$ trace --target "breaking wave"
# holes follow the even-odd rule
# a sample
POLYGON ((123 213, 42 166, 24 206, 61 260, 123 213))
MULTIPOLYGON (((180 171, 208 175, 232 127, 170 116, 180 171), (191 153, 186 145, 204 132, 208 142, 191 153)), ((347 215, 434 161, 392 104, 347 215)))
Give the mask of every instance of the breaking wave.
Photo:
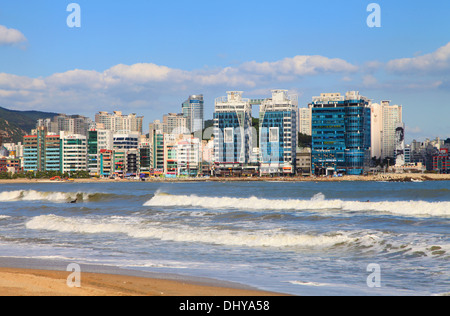
POLYGON ((156 193, 154 197, 145 203, 144 206, 173 207, 190 207, 214 209, 230 209, 261 210, 282 211, 280 210, 312 211, 339 210, 349 212, 364 212, 369 211, 387 213, 403 216, 425 216, 450 217, 450 202, 402 201, 384 201, 378 202, 346 201, 337 199, 333 200, 326 200, 323 194, 319 193, 309 200, 293 199, 267 199, 255 197, 243 198, 221 197, 203 197, 195 195, 172 195, 164 193, 156 193))
POLYGON ((377 241, 378 237, 370 235, 358 236, 352 236, 344 232, 328 233, 320 235, 308 234, 301 234, 293 232, 283 232, 279 230, 238 231, 181 225, 173 226, 163 226, 158 223, 152 223, 134 218, 116 216, 116 217, 94 219, 90 218, 74 218, 51 215, 41 215, 33 218, 26 223, 26 228, 36 230, 47 230, 68 233, 95 234, 110 233, 119 233, 134 238, 156 239, 166 241, 205 243, 232 246, 263 247, 311 247, 315 249, 323 247, 327 248, 339 245, 355 243, 369 245, 377 241))
POLYGON ((127 196, 123 196, 114 194, 98 193, 72 192, 46 192, 31 190, 19 190, 15 191, 8 191, 0 193, 0 202, 30 201, 47 201, 57 203, 63 203, 72 201, 76 200, 80 202, 86 202, 90 201, 92 202, 111 199, 120 198, 130 198, 127 196))
POLYGON ((414 235, 402 241, 395 241, 395 236, 388 233, 367 230, 345 231, 339 231, 323 233, 286 231, 278 229, 258 230, 232 230, 214 227, 202 227, 183 225, 163 225, 159 222, 150 222, 142 218, 117 216, 98 218, 81 218, 63 217, 55 215, 42 215, 33 218, 24 224, 28 230, 45 230, 66 233, 91 234, 122 234, 128 237, 139 239, 152 239, 164 241, 221 245, 225 246, 254 247, 291 248, 312 251, 327 249, 338 251, 345 249, 361 252, 369 251, 386 252, 393 254, 416 256, 428 256, 439 257, 448 256, 450 245, 439 243, 434 240, 430 242, 435 246, 431 246, 427 243, 418 242, 414 239, 414 235))

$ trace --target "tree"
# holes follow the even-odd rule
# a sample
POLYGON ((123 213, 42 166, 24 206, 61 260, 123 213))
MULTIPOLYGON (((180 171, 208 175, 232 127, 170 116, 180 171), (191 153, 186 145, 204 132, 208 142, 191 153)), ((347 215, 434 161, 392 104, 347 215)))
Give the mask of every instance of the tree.
POLYGON ((298 133, 298 147, 307 147, 311 148, 312 146, 312 136, 301 133, 298 133))

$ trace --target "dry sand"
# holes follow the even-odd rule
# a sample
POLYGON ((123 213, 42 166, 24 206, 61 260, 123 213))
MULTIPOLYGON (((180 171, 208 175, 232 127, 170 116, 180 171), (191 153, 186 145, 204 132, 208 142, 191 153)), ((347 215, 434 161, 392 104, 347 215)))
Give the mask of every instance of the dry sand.
POLYGON ((0 296, 278 296, 282 294, 253 290, 240 289, 190 283, 179 281, 158 279, 142 277, 96 273, 81 273, 81 288, 70 288, 67 283, 70 272, 59 271, 39 270, 22 269, 12 268, 0 268, 0 296))

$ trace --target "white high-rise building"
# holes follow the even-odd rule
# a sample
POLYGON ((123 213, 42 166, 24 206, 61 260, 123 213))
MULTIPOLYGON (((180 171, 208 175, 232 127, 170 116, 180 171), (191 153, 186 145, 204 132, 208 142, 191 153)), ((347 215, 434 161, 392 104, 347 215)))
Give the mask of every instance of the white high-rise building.
POLYGON ((382 149, 383 122, 383 115, 382 106, 376 102, 371 105, 371 157, 375 157, 379 158, 381 157, 382 149))
POLYGON ((135 114, 123 115, 121 111, 116 111, 112 114, 107 113, 102 111, 95 115, 95 122, 102 125, 104 129, 111 130, 116 133, 122 133, 137 132, 142 134, 143 118, 142 116, 139 117, 135 114))
POLYGON ((106 150, 112 150, 113 148, 113 131, 109 130, 105 130, 101 129, 103 130, 97 130, 97 135, 98 149, 99 151, 103 149, 106 150))
POLYGON ((402 123, 402 106, 396 105, 390 105, 390 101, 382 101, 381 103, 383 115, 383 126, 382 147, 382 151, 381 156, 383 159, 387 157, 394 157, 395 151, 395 143, 396 129, 399 123, 402 123))
POLYGON ((306 108, 299 108, 299 129, 298 131, 303 134, 311 136, 312 134, 312 119, 311 121, 312 113, 310 105, 306 108))
POLYGON ((191 133, 188 127, 188 119, 182 113, 180 114, 170 113, 168 114, 163 116, 163 131, 164 133, 175 134, 189 134, 191 133))
POLYGON ((66 172, 87 171, 87 137, 83 135, 73 134, 68 134, 63 131, 60 133, 61 145, 61 170, 63 173, 66 172))
POLYGON ((390 105, 390 101, 381 101, 380 105, 374 102, 371 106, 371 156, 384 159, 388 157, 395 158, 395 143, 396 129, 402 122, 402 106, 396 105, 390 105))

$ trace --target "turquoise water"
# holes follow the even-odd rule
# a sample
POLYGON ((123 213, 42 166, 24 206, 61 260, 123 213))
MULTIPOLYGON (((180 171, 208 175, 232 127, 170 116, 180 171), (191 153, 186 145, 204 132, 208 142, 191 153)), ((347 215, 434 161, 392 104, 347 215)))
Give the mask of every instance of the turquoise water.
POLYGON ((1 184, 0 189, 0 257, 36 258, 68 261, 80 264, 100 264, 147 271, 206 277, 246 284, 262 289, 300 295, 432 295, 450 292, 450 181, 414 183, 346 182, 319 183, 307 182, 222 182, 168 183, 97 183, 1 184), (371 263, 379 266, 379 273, 372 279, 371 263), (379 287, 370 287, 371 280, 379 280, 379 287), (67 203, 76 199, 77 203, 67 203))

